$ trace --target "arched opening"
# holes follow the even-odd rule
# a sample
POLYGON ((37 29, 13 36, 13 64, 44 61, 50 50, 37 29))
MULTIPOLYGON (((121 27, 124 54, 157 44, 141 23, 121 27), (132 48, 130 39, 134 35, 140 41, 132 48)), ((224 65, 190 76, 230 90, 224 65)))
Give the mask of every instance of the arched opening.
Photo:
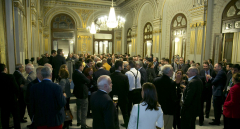
MULTIPOLYGON (((218 61, 222 61, 223 59, 227 59, 227 62, 232 62, 233 49, 234 45, 235 44, 239 44, 239 36, 237 35, 240 35, 240 0, 233 0, 229 2, 225 8, 222 15, 222 33, 223 33, 221 37, 223 37, 221 44, 219 46, 219 54, 218 61)), ((214 52, 215 53, 218 51, 214 52)))
POLYGON ((127 54, 131 54, 132 52, 132 36, 131 38, 132 32, 131 34, 132 30, 130 27, 127 32, 127 47, 126 45, 127 49, 127 54))
POLYGON ((186 54, 186 47, 187 29, 187 20, 185 15, 181 13, 177 14, 176 14, 172 20, 170 30, 171 28, 170 35, 171 35, 170 42, 170 51, 169 56, 170 54, 169 60, 172 61, 172 58, 179 57, 183 57, 185 60, 186 54))
POLYGON ((62 49, 63 49, 64 55, 64 57, 67 57, 69 53, 75 53, 74 49, 75 43, 75 41, 76 29, 74 20, 68 15, 66 14, 59 14, 54 17, 53 18, 51 22, 51 37, 52 41, 51 45, 53 50, 62 49))
POLYGON ((143 31, 143 57, 148 57, 146 56, 150 57, 152 53, 152 48, 153 38, 153 34, 152 36, 153 32, 153 29, 152 24, 148 22, 148 23, 145 24, 143 31))

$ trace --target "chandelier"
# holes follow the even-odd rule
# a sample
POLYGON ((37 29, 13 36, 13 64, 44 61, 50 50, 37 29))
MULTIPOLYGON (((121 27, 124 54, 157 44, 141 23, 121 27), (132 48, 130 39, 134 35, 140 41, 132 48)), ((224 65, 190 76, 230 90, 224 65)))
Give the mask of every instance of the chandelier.
POLYGON ((113 0, 112 1, 112 7, 110 7, 110 10, 108 18, 107 16, 100 17, 98 20, 98 22, 102 27, 115 28, 119 28, 123 27, 125 23, 125 19, 123 17, 119 16, 116 18, 115 10, 113 6, 113 0))
MULTIPOLYGON (((100 30, 100 27, 97 27, 99 26, 94 23, 94 8, 93 11, 93 18, 91 26, 88 26, 87 29, 91 34, 96 34, 96 32, 100 30)), ((94 2, 93 4, 93 9, 94 7, 94 2)))

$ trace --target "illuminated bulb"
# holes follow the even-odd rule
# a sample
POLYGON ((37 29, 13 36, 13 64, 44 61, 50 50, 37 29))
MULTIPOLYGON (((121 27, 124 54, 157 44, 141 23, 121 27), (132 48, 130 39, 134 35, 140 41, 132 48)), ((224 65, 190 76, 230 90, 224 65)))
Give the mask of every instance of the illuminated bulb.
POLYGON ((175 38, 175 42, 179 42, 181 40, 179 38, 175 38))

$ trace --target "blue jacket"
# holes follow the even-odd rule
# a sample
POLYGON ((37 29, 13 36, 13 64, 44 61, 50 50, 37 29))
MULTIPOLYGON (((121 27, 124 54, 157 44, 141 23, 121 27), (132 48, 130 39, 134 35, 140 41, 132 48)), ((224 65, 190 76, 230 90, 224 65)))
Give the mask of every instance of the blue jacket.
POLYGON ((63 95, 63 93, 62 89, 59 85, 54 83, 49 80, 43 80, 43 81, 39 83, 34 85, 31 87, 30 98, 30 111, 32 115, 33 113, 33 120, 37 127, 40 126, 45 126, 52 127, 61 125, 64 122, 65 118, 64 107, 66 103, 66 99, 63 95))
POLYGON ((216 77, 211 79, 211 82, 213 86, 213 88, 212 92, 213 96, 222 96, 223 89, 226 83, 227 78, 226 74, 224 70, 220 70, 217 74, 216 77))

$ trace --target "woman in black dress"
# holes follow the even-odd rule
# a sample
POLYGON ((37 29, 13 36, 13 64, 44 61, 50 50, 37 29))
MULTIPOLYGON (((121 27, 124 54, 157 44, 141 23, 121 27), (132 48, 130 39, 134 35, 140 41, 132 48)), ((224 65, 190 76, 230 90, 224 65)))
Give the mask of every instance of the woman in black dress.
POLYGON ((151 82, 152 83, 154 79, 155 77, 156 79, 156 76, 153 63, 152 62, 148 64, 147 72, 148 82, 151 82))

